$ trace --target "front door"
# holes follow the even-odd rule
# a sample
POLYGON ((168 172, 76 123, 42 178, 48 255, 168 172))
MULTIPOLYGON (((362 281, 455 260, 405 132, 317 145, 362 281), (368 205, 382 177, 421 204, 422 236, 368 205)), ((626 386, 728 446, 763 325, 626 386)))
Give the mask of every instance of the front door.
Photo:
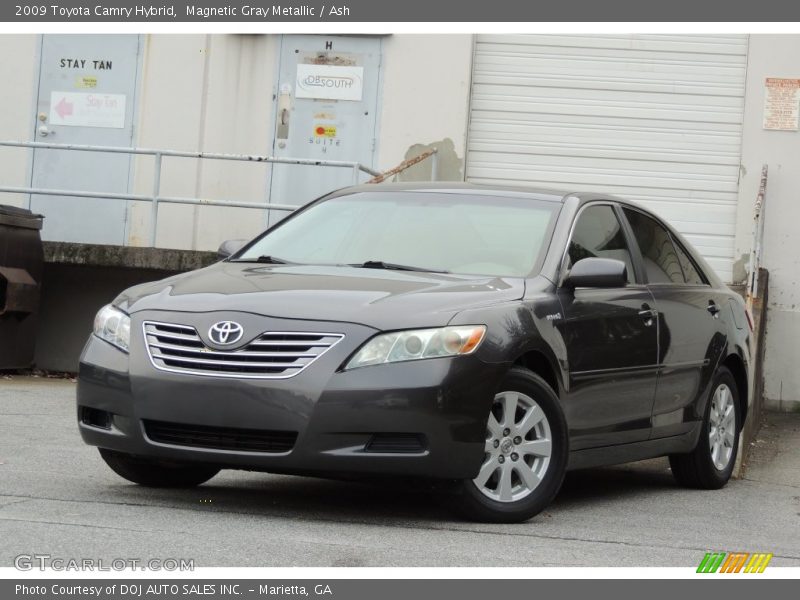
POLYGON ((627 264, 629 285, 615 289, 562 288, 559 292, 563 317, 556 327, 563 338, 568 360, 569 384, 564 403, 565 415, 570 431, 571 449, 575 450, 647 440, 650 434, 652 409, 657 373, 658 327, 653 313, 654 301, 648 289, 637 283, 628 243, 614 208, 608 204, 592 204, 582 210, 575 225, 569 247, 567 259, 569 266, 581 259, 593 256, 621 260, 627 264))
MULTIPOLYGON (((43 35, 34 140, 47 143, 127 147, 132 146, 134 109, 136 104, 136 85, 141 45, 138 35, 43 35)), ((46 240, 121 245, 125 242, 127 202, 119 199, 42 195, 33 194, 29 208, 45 216, 41 237, 46 240)), ((32 187, 57 190, 75 190, 102 193, 127 193, 132 158, 129 154, 37 149, 33 153, 32 187)))
MULTIPOLYGON (((381 38, 365 36, 355 37, 304 35, 284 35, 281 42, 280 67, 273 146, 273 154, 278 157, 358 162, 369 167, 373 165, 376 146, 376 132, 381 56, 381 38)), ((301 206, 326 193, 353 184, 355 180, 353 170, 345 168, 283 164, 273 164, 269 201, 274 204, 301 206)), ((268 225, 273 224, 288 213, 275 210, 268 212, 268 225)))

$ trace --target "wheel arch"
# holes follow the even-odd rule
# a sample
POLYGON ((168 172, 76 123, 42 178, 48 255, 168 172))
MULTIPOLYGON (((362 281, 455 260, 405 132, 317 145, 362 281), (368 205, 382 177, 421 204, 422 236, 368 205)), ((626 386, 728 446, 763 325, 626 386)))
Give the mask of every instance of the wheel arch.
POLYGON ((749 399, 749 392, 747 368, 742 357, 735 353, 731 353, 720 363, 724 366, 732 373, 737 388, 741 418, 741 427, 743 427, 748 413, 749 399))
POLYGON ((553 390, 557 397, 561 396, 560 391, 562 387, 558 371, 555 367, 552 359, 548 357, 546 353, 538 349, 533 349, 525 352, 516 358, 514 365, 523 367, 542 377, 549 387, 553 390))

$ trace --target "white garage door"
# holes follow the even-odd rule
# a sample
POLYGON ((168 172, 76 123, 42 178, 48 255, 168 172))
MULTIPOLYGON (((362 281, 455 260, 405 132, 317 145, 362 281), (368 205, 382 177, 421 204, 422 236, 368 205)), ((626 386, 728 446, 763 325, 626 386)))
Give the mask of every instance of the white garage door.
POLYGON ((572 191, 601 191, 636 200, 667 219, 692 242, 725 281, 730 281, 733 257, 748 36, 625 35, 621 36, 535 35, 478 35, 475 51, 466 175, 468 182, 530 184, 572 191))

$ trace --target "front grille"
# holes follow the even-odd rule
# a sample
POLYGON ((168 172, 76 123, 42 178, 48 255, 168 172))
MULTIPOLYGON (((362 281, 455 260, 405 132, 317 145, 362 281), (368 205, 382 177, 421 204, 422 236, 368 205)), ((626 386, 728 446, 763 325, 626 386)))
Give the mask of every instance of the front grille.
POLYGON ((277 431, 231 428, 197 425, 191 425, 149 420, 143 420, 146 436, 154 442, 173 445, 212 449, 270 453, 285 453, 291 451, 294 446, 298 433, 291 431, 277 431))
POLYGON ((376 433, 370 439, 365 448, 365 452, 378 453, 421 453, 425 451, 426 447, 426 443, 425 436, 421 434, 409 433, 376 433))
POLYGON ((174 372, 218 377, 263 378, 283 379, 297 375, 344 337, 343 334, 299 332, 265 332, 242 348, 229 351, 211 349, 205 345, 194 327, 185 325, 154 322, 143 323, 146 345, 152 364, 158 369, 174 372))

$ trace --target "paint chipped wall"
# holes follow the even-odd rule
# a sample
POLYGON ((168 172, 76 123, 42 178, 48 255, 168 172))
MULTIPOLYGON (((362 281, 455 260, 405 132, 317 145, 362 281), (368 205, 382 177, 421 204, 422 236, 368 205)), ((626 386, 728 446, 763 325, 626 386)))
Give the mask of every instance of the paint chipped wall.
POLYGON ((734 267, 735 281, 744 279, 748 263, 752 237, 753 207, 757 196, 762 164, 769 165, 764 233, 763 266, 769 270, 769 301, 767 316, 764 376, 764 395, 767 408, 786 410, 800 410, 800 329, 800 132, 763 130, 762 125, 765 77, 800 78, 800 35, 751 35, 750 39, 742 148, 742 160, 737 221, 736 256, 740 257, 734 267))
MULTIPOLYGON (((135 144, 142 147, 212 152, 268 155, 271 151, 271 127, 273 112, 273 91, 276 74, 278 35, 146 35, 145 39, 137 130, 135 144)), ((234 201, 265 202, 268 165, 182 158, 164 158, 161 185, 162 195, 195 197, 234 201)), ((226 239, 253 237, 266 227, 263 212, 250 209, 161 204, 159 211, 157 246, 170 248, 214 250, 226 239)), ((150 203, 134 203, 130 212, 129 245, 149 245, 150 225, 150 203)), ((140 157, 135 160, 133 193, 151 194, 153 177, 153 158, 140 157)))
MULTIPOLYGON (((272 152, 272 128, 280 35, 147 35, 145 39, 136 146, 267 155, 272 152)), ((378 122, 376 167, 383 171, 434 146, 439 152, 438 179, 443 180, 463 180, 472 50, 472 35, 391 35, 383 38, 381 110, 378 122)), ((162 175, 162 194, 253 202, 265 201, 269 165, 167 158, 162 175)), ((262 215, 250 209, 164 205, 159 208, 158 247, 207 250, 215 249, 225 239, 253 237, 266 226, 262 215)), ((150 204, 135 202, 131 208, 128 240, 131 245, 149 244, 150 204)), ((140 157, 135 160, 133 193, 150 194, 152 187, 152 157, 140 157)), ((426 160, 399 176, 403 180, 431 180, 431 162, 426 160)))
MULTIPOLYGON (((383 71, 383 98, 379 127, 378 169, 385 170, 428 149, 435 148, 439 151, 439 180, 464 180, 464 159, 469 105, 473 35, 395 35, 387 37, 384 42, 383 71)), ((407 181, 430 180, 431 165, 429 161, 424 161, 400 175, 397 179, 407 181)))

